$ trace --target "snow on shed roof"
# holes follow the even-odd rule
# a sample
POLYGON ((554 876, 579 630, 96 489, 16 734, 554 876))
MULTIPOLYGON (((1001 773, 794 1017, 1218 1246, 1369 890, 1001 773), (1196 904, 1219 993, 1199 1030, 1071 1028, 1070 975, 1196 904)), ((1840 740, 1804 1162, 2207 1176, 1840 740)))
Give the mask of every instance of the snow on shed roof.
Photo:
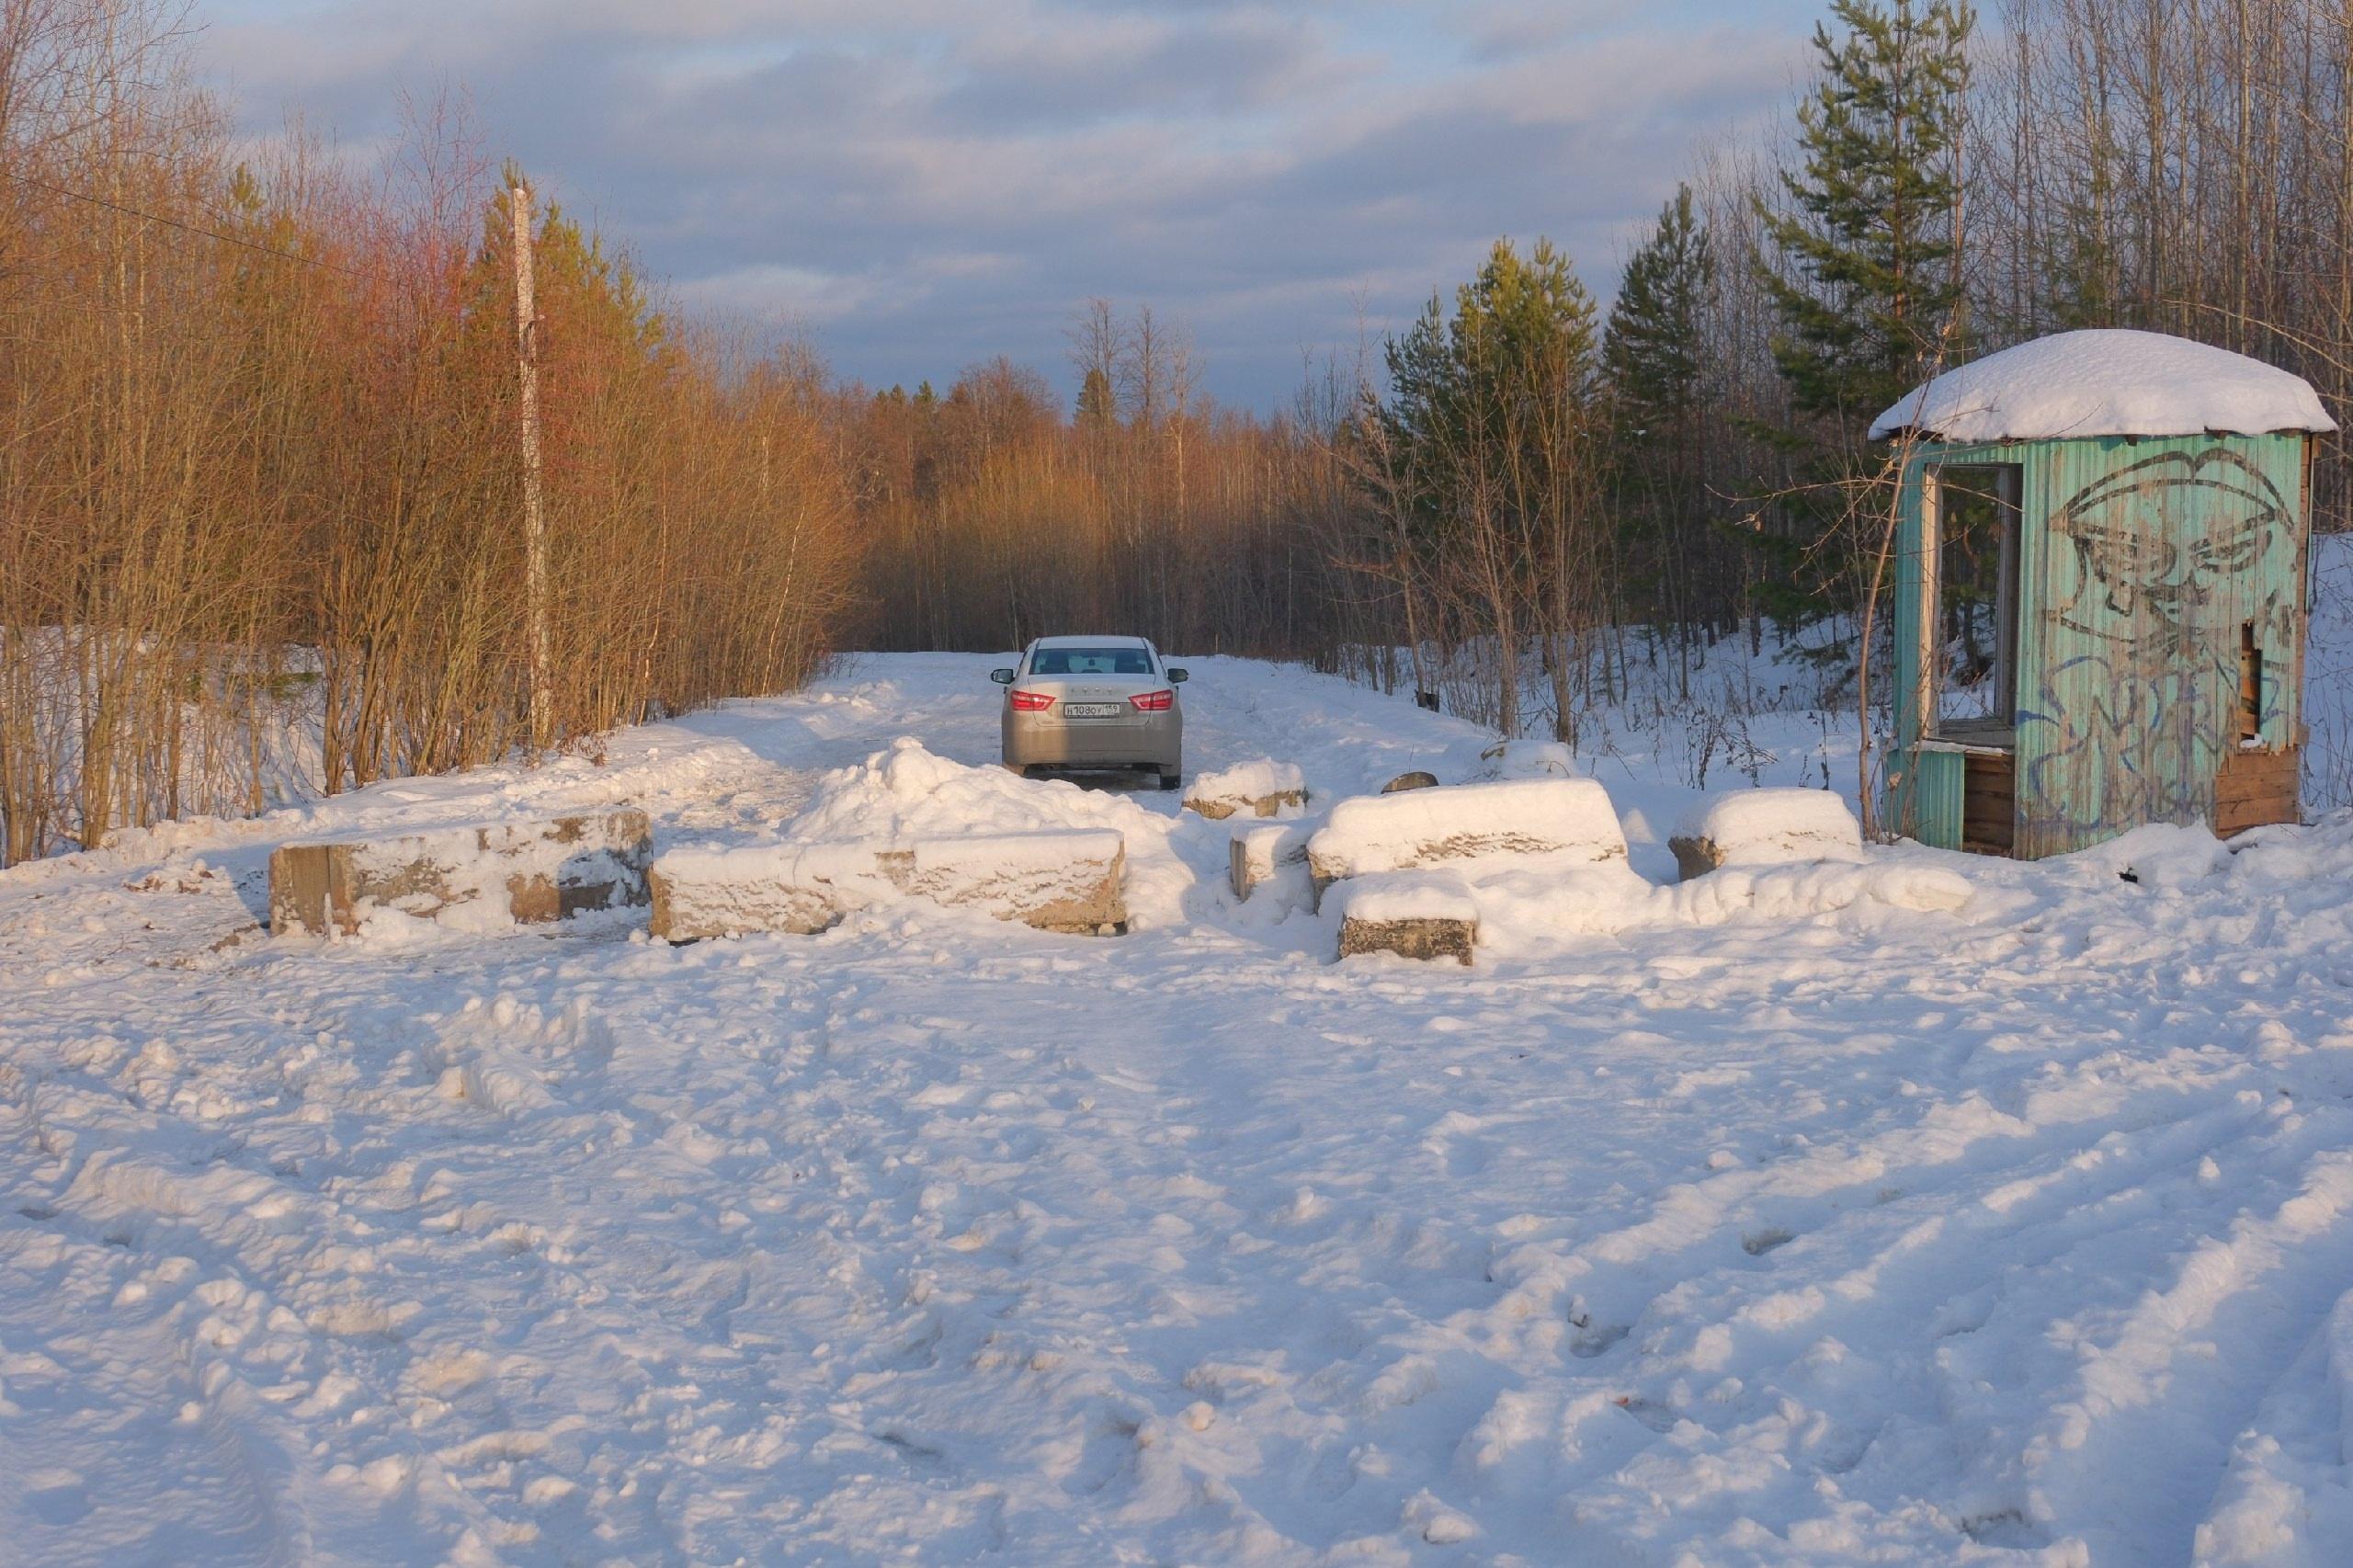
POLYGON ((1889 437, 1906 427, 1945 441, 1983 441, 2126 436, 2152 437, 2336 430, 2310 384, 2291 373, 2242 355, 2171 335, 2131 330, 2069 331, 2025 343, 1945 372, 1883 412, 1870 427, 1871 438, 1889 437))

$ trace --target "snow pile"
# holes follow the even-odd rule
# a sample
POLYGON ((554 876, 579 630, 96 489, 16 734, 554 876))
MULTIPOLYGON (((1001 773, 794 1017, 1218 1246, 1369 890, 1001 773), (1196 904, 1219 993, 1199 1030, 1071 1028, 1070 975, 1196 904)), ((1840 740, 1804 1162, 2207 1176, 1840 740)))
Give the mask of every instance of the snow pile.
POLYGON ((1197 875, 1170 846, 1178 823, 1119 792, 1084 788, 1065 780, 1020 779, 998 767, 967 765, 935 754, 915 738, 903 736, 859 763, 829 772, 820 779, 807 806, 783 828, 781 837, 790 844, 852 842, 881 846, 988 835, 1026 835, 1058 830, 1107 830, 1118 833, 1126 845, 1126 888, 1129 916, 1139 924, 1169 924, 1183 918, 1185 895, 1197 875))
POLYGON ((2053 863, 2101 877, 2118 877, 2155 888, 2181 888, 2222 874, 2234 863, 2232 849, 2204 824, 2146 824, 2091 847, 2057 858, 2053 863))
POLYGON ((1743 923, 1784 924, 1874 904, 1892 910, 1949 914, 1966 907, 1975 893, 1971 881, 1939 865, 1902 862, 1881 865, 1816 864, 1734 869, 1669 887, 1650 883, 1620 861, 1581 866, 1543 864, 1517 868, 1500 863, 1473 867, 1463 873, 1461 885, 1477 910, 1481 945, 1512 957, 1545 958, 1589 946, 1592 937, 1743 923))
POLYGON ((1825 790, 1761 788, 1701 799, 1688 812, 1670 840, 1686 880, 1725 866, 1763 866, 1828 860, 1859 861, 1864 858, 1859 825, 1842 798, 1825 790))
POLYGON ((2333 432, 2336 427, 2311 386, 2299 377, 2250 358, 2172 335, 2121 329, 2093 329, 2057 334, 2011 347, 1943 373, 1882 412, 1869 431, 1874 440, 1909 428, 1936 440, 1967 442, 2122 436, 2162 437, 2222 433, 2254 435, 2288 431, 2333 432))
POLYGON ((1318 883, 1380 871, 1413 869, 1436 863, 1546 856, 1574 861, 1623 860, 1626 842, 1608 793, 1593 779, 1542 778, 1443 787, 1340 800, 1309 845, 1311 869, 1318 883))
POLYGON ((1574 752, 1563 742, 1517 739, 1495 744, 1482 751, 1477 778, 1488 780, 1578 777, 1578 770, 1574 752))

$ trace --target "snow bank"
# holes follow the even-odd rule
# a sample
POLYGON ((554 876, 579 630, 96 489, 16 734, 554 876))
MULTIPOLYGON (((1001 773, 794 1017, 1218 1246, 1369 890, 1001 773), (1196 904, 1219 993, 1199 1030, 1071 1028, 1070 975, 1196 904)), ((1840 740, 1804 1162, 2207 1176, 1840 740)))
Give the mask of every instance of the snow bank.
POLYGON ((1623 859, 1627 846, 1612 804, 1601 785, 1590 779, 1543 778, 1451 786, 1340 801, 1309 844, 1310 868, 1319 887, 1336 880, 1433 864, 1507 857, 1548 856, 1580 861, 1623 859))
POLYGON ((1693 804, 1669 841, 1685 881, 1729 865, 1759 866, 1829 860, 1859 861, 1864 856, 1859 823, 1841 797, 1824 790, 1767 787, 1708 798, 1693 804))
POLYGON ((1822 864, 1729 868, 1693 881, 1664 887, 1647 881, 1620 862, 1578 867, 1480 868, 1465 876, 1464 885, 1477 910, 1482 944, 1515 957, 1547 957, 1600 937, 1622 937, 1637 932, 1720 926, 1737 921, 1794 922, 1870 904, 1910 912, 1953 913, 1968 905, 1975 892, 1968 879, 1938 866, 1902 862, 1881 865, 1822 864))
POLYGON ((2222 433, 2255 435, 2284 431, 2332 432, 2336 428, 2310 385, 2299 377, 2248 357, 2166 335, 2116 328, 2061 333, 1997 352, 1939 375, 1880 414, 1869 434, 1876 440, 1910 427, 1938 440, 1966 442, 2115 436, 2167 437, 2222 433))
POLYGON ((1258 758, 1198 776, 1184 795, 1183 807, 1217 821, 1245 812, 1259 817, 1273 817, 1285 809, 1302 809, 1308 797, 1304 772, 1295 764, 1258 758))
POLYGON ((766 932, 809 934, 825 929, 847 913, 913 899, 945 907, 966 908, 1047 930, 1088 934, 1125 926, 1123 838, 1108 830, 1068 830, 1029 834, 679 850, 664 855, 653 865, 654 936, 674 942, 766 932))

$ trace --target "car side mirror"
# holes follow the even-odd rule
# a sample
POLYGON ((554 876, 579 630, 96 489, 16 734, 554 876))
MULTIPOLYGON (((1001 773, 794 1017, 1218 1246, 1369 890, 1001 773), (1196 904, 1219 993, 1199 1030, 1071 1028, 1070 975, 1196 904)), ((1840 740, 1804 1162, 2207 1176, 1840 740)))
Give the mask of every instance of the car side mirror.
POLYGON ((1009 667, 1001 667, 991 670, 990 677, 994 683, 1003 686, 1009 686, 1016 678, 1016 670, 1009 667))
POLYGON ((1188 679, 1188 671, 1180 667, 1168 667, 1165 671, 1166 677, 1172 684, 1181 684, 1188 679))

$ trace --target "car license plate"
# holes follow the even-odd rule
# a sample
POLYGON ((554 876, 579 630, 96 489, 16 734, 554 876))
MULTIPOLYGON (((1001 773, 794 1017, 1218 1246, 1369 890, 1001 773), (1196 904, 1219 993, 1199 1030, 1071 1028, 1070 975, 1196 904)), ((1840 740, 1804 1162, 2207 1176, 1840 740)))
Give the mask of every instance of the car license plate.
POLYGON ((1122 710, 1122 706, 1118 704, 1092 703, 1064 703, 1063 710, 1065 717, 1082 719, 1097 719, 1118 717, 1122 710))

